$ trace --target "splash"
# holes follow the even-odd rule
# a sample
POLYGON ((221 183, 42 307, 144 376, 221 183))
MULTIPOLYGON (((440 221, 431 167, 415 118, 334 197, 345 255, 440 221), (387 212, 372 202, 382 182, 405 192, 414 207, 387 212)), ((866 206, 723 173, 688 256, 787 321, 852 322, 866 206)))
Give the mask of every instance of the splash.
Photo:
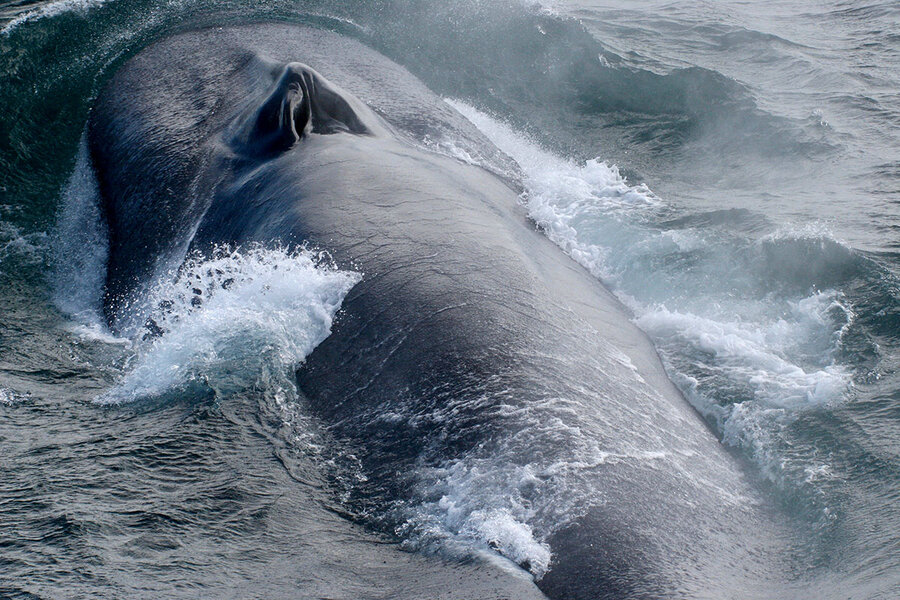
POLYGON ((25 13, 11 20, 0 32, 3 36, 8 36, 16 29, 25 23, 37 20, 54 17, 65 13, 74 12, 84 14, 91 9, 106 3, 109 0, 61 0, 43 6, 39 8, 25 13))
POLYGON ((195 383, 205 384, 219 392, 242 388, 271 376, 283 378, 282 384, 290 386, 290 375, 312 350, 330 334, 334 317, 345 295, 361 278, 361 274, 339 270, 327 263, 327 257, 305 249, 294 251, 259 246, 244 249, 218 248, 210 258, 193 257, 171 278, 163 281, 150 294, 151 305, 155 306, 147 322, 148 328, 133 360, 133 366, 117 386, 96 400, 101 403, 118 403, 160 396, 169 390, 195 383))
MULTIPOLYGON (((779 431, 803 411, 844 401, 852 384, 850 371, 839 362, 843 339, 855 320, 851 304, 838 290, 820 288, 832 282, 835 273, 852 268, 855 255, 818 224, 791 230, 784 229, 755 240, 713 228, 665 227, 670 208, 644 185, 630 185, 614 166, 595 159, 580 165, 555 156, 503 123, 463 103, 449 102, 521 166, 526 179, 524 199, 531 217, 558 246, 607 285, 633 311, 635 323, 648 333, 660 351, 670 376, 718 432, 723 442, 745 451, 759 465, 762 474, 782 486, 805 485, 803 477, 793 483, 783 476, 787 459, 781 452, 779 431), (802 266, 787 259, 802 254, 802 266)), ((829 465, 796 465, 786 470, 826 472, 829 465)))
POLYGON ((109 250, 107 227, 101 213, 99 189, 92 166, 85 136, 82 136, 77 155, 75 167, 63 191, 52 246, 52 297, 58 308, 85 326, 98 330, 105 330, 105 325, 101 315, 101 304, 109 250))
POLYGON ((405 508, 405 519, 397 531, 410 547, 437 550, 444 553, 468 555, 474 550, 485 556, 496 552, 539 579, 548 571, 552 557, 551 548, 533 528, 538 512, 529 499, 534 487, 542 486, 531 465, 515 465, 500 459, 475 459, 471 457, 436 468, 419 472, 418 501, 405 508))
POLYGON ((44 232, 25 233, 13 224, 5 221, 0 221, 0 269, 7 262, 16 261, 25 264, 34 265, 39 264, 44 260, 47 243, 47 236, 44 232))

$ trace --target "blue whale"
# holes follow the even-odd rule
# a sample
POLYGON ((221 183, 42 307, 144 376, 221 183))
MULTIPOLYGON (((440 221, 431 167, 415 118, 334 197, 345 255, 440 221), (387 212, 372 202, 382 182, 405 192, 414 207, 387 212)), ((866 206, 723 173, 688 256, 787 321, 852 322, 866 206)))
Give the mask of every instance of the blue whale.
POLYGON ((783 564, 784 531, 775 513, 668 378, 649 339, 630 322, 628 311, 589 273, 569 259, 533 225, 519 202, 515 167, 466 120, 401 67, 358 42, 332 32, 285 24, 255 24, 185 32, 155 43, 126 62, 109 81, 91 112, 87 136, 111 239, 103 309, 112 328, 123 330, 143 324, 141 301, 149 285, 192 252, 207 252, 217 244, 304 244, 327 251, 338 265, 364 274, 345 299, 330 336, 310 354, 295 376, 310 410, 359 457, 368 478, 348 501, 371 508, 368 526, 419 542, 420 548, 450 548, 450 539, 516 563, 550 598, 771 598, 783 564), (452 142, 487 167, 461 161, 434 150, 452 142))

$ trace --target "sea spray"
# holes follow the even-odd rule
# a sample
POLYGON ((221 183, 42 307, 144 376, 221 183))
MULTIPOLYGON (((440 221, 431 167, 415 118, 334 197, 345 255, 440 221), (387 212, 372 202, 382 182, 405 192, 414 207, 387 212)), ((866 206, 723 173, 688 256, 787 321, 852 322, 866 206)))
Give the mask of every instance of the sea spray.
POLYGON ((643 184, 630 185, 614 166, 595 159, 579 165, 549 153, 511 127, 463 103, 451 100, 452 104, 522 167, 526 179, 524 199, 531 217, 559 247, 603 281, 633 312, 635 322, 651 336, 673 380, 715 429, 724 443, 741 449, 757 464, 762 475, 789 492, 815 484, 815 478, 793 476, 794 472, 827 472, 827 463, 793 464, 781 449, 782 431, 803 411, 844 401, 852 384, 850 370, 840 362, 841 343, 854 321, 853 307, 840 291, 818 287, 832 282, 834 274, 851 267, 855 257, 846 246, 830 237, 821 225, 779 230, 757 238, 727 228, 729 218, 747 221, 745 214, 716 216, 725 223, 720 230, 670 227, 672 209, 643 184), (802 266, 789 261, 796 255, 805 256, 802 266))
POLYGON ((154 306, 130 369, 118 385, 97 399, 102 403, 116 403, 157 396, 176 386, 202 382, 222 394, 251 385, 260 378, 280 374, 285 385, 290 385, 292 372, 318 344, 329 335, 334 317, 348 291, 362 277, 358 273, 339 270, 328 263, 326 256, 306 249, 294 250, 256 246, 238 249, 219 247, 208 257, 193 256, 169 279, 164 280, 150 292, 150 304, 154 306))
POLYGON ((83 135, 79 145, 75 166, 63 190, 52 245, 52 260, 53 270, 51 282, 53 300, 59 309, 84 325, 100 329, 104 328, 101 306, 109 251, 108 232, 101 208, 98 185, 89 154, 86 140, 83 135))
POLYGON ((107 0, 58 0, 29 11, 14 18, 0 30, 0 35, 10 35, 15 29, 28 22, 46 18, 50 18, 67 13, 73 13, 84 15, 91 9, 107 2, 107 0))

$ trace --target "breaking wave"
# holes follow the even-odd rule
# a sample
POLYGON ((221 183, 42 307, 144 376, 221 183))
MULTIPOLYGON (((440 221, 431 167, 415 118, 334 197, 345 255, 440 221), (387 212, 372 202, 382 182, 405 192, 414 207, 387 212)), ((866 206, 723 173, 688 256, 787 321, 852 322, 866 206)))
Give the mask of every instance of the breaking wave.
MULTIPOLYGON (((806 409, 845 401, 852 386, 852 369, 841 363, 841 346, 855 319, 852 303, 837 288, 822 287, 841 282, 841 272, 859 269, 860 258, 818 226, 757 236, 760 220, 740 212, 672 219, 670 207, 643 184, 631 185, 615 166, 596 159, 580 164, 557 157, 506 124, 463 103, 449 101, 496 144, 518 162, 525 173, 527 190, 523 196, 531 217, 557 245, 604 282, 633 312, 635 322, 654 340, 674 381, 727 444, 741 449, 758 464, 762 473, 777 484, 789 487, 804 484, 781 474, 788 469, 777 431, 806 409)), ((796 465, 801 468, 824 468, 828 465, 796 465)))

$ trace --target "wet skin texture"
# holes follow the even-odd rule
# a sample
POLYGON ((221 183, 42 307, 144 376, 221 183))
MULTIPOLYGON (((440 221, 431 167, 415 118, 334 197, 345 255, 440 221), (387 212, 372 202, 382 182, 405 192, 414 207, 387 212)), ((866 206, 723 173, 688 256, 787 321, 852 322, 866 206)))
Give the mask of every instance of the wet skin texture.
MULTIPOLYGON (((298 370, 297 381, 312 411, 360 457, 369 479, 350 501, 368 507, 419 497, 422 472, 463 461, 490 460, 492 465, 529 467, 538 475, 521 494, 534 509, 533 533, 554 553, 549 570, 536 584, 552 598, 765 597, 769 590, 759 584, 774 561, 777 533, 732 457, 726 454, 666 376, 652 345, 615 298, 536 229, 517 200, 517 185, 491 171, 424 150, 422 141, 447 138, 509 174, 515 171, 476 130, 402 68, 356 42, 328 32, 285 25, 256 25, 185 33, 152 45, 120 68, 98 100, 89 122, 89 141, 110 231, 111 250, 104 307, 111 327, 123 329, 142 318, 135 309, 148 282, 192 251, 206 252, 216 243, 306 243, 329 252, 338 266, 364 274, 344 302, 331 334, 298 370)), ((386 517, 371 522, 390 531, 397 523, 386 517)), ((491 544, 504 553, 503 539, 491 544)))

